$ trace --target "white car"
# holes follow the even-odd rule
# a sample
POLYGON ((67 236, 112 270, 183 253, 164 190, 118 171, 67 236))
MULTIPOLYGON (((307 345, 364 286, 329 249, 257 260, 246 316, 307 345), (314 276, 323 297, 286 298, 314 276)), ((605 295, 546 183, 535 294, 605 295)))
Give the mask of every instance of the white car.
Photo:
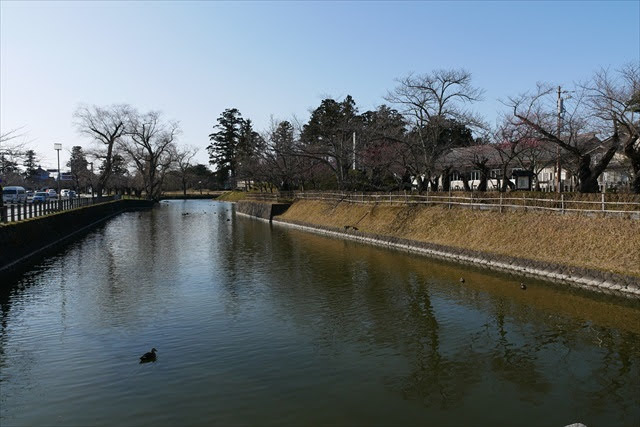
POLYGON ((27 198, 25 188, 18 186, 8 186, 3 188, 2 196, 4 203, 25 203, 27 198))
POLYGON ((62 189, 60 192, 61 199, 62 198, 68 198, 69 196, 70 190, 68 189, 62 189))
POLYGON ((47 189, 46 192, 48 196, 49 199, 53 199, 57 198, 57 193, 55 189, 47 189))

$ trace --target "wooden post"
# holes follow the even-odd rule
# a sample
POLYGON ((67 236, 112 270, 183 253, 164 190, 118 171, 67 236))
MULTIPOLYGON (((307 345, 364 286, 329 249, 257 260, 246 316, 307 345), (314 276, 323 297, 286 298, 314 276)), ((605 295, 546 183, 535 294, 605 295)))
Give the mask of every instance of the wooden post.
POLYGON ((601 194, 602 206, 602 211, 604 214, 605 210, 605 194, 603 193, 601 194))
POLYGON ((564 194, 561 194, 561 211, 563 215, 565 213, 564 200, 564 194))
POLYGON ((407 193, 405 189, 404 192, 405 204, 409 204, 408 203, 407 193))
POLYGON ((500 193, 499 198, 499 212, 502 213, 503 211, 502 205, 503 203, 503 197, 502 193, 500 193))
POLYGON ((12 223, 15 219, 15 214, 14 205, 11 205, 10 208, 10 216, 12 223))

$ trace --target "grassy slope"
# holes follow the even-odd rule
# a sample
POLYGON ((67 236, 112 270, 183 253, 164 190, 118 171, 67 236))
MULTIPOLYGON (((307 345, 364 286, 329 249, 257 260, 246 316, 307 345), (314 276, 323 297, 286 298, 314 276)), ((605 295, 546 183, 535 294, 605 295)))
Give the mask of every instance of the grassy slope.
POLYGON ((360 231, 375 233, 463 248, 619 273, 640 277, 640 221, 620 218, 585 217, 536 212, 509 212, 503 213, 474 211, 467 209, 455 209, 449 210, 445 207, 404 207, 336 204, 318 201, 297 201, 281 218, 314 224, 341 228, 345 225, 357 226, 360 231))
POLYGON ((221 201, 234 202, 245 199, 248 193, 240 191, 226 191, 220 196, 215 200, 221 201))

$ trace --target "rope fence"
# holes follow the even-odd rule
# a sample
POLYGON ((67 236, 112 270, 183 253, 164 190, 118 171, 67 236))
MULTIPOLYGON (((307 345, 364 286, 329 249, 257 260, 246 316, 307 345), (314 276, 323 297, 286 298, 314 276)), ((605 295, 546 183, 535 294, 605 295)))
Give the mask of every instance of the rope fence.
POLYGON ((521 197, 500 194, 497 198, 495 195, 475 194, 468 196, 463 196, 452 194, 434 193, 430 194, 394 193, 381 194, 342 192, 283 192, 281 193, 249 193, 246 198, 257 200, 267 200, 271 201, 300 199, 363 204, 412 205, 441 205, 446 206, 450 209, 455 206, 481 210, 495 210, 501 212, 509 209, 514 210, 532 210, 580 213, 629 214, 640 218, 640 201, 630 201, 608 200, 605 193, 599 195, 600 200, 581 200, 574 198, 566 198, 564 194, 554 198, 526 197, 526 193, 521 197))

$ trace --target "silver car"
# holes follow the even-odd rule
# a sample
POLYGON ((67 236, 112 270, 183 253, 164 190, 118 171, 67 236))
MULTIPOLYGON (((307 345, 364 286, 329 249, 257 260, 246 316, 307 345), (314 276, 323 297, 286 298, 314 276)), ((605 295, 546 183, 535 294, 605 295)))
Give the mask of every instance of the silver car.
POLYGON ((47 201, 49 197, 47 192, 36 192, 33 197, 33 203, 42 203, 47 201))

